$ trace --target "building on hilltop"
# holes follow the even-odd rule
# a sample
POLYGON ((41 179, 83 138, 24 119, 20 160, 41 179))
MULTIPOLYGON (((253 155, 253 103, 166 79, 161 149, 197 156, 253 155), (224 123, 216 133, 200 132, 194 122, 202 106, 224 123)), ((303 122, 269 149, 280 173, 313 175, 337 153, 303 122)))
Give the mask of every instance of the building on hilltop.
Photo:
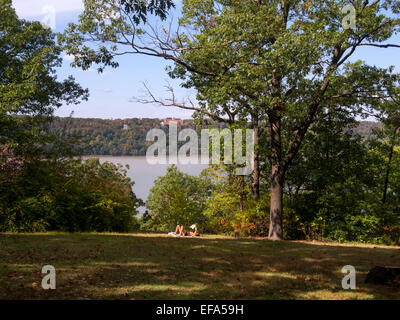
POLYGON ((168 124, 172 122, 177 122, 177 123, 182 125, 183 124, 183 120, 181 119, 171 118, 168 118, 164 119, 161 123, 162 126, 170 125, 168 124))

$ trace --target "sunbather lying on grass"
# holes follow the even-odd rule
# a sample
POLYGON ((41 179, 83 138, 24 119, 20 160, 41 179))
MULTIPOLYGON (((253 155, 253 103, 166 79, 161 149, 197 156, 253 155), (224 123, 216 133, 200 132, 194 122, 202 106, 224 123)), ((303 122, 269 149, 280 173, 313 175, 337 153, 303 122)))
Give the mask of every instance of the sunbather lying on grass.
POLYGON ((195 237, 200 236, 197 229, 197 224, 196 226, 195 224, 191 226, 192 231, 194 228, 194 232, 187 232, 184 227, 184 226, 177 225, 175 232, 168 233, 170 234, 168 235, 180 236, 187 237, 185 236, 195 237))
POLYGON ((187 236, 188 234, 188 233, 185 229, 183 225, 181 226, 179 225, 178 224, 174 233, 174 235, 183 236, 187 236))

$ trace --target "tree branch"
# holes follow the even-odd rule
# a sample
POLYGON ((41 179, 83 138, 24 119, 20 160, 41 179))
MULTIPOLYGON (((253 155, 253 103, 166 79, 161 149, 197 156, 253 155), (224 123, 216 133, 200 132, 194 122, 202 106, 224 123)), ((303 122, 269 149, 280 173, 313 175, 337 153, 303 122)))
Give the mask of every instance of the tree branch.
POLYGON ((370 46, 382 48, 400 48, 400 45, 392 44, 382 44, 366 43, 362 43, 358 45, 363 46, 370 46))
POLYGON ((202 113, 202 114, 206 115, 212 119, 225 123, 233 124, 235 120, 233 116, 224 108, 222 109, 229 115, 229 119, 224 118, 212 112, 202 108, 196 107, 190 98, 188 98, 188 103, 191 105, 187 105, 184 101, 179 103, 176 98, 175 93, 172 87, 168 84, 166 87, 167 91, 169 91, 171 95, 168 99, 164 100, 156 98, 147 85, 144 82, 143 84, 146 90, 147 95, 149 99, 142 99, 133 97, 130 101, 135 101, 139 103, 146 104, 158 104, 165 107, 175 107, 186 110, 190 110, 202 113))

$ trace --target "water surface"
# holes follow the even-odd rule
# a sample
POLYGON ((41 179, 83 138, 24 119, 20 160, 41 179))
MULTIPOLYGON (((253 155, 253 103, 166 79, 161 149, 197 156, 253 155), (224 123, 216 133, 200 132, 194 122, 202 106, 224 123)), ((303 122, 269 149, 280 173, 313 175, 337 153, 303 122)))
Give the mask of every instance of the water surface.
MULTIPOLYGON (((149 192, 157 177, 165 175, 170 164, 163 165, 161 164, 152 165, 147 162, 146 157, 128 156, 123 156, 119 157, 115 156, 87 156, 82 159, 95 158, 99 158, 101 163, 108 161, 116 164, 129 165, 128 175, 135 183, 133 190, 137 197, 141 198, 144 202, 148 198, 149 192)), ((201 171, 207 168, 207 165, 197 164, 199 165, 189 164, 185 165, 179 164, 177 166, 180 171, 195 176, 200 175, 201 171)), ((145 210, 145 208, 141 208, 140 211, 142 214, 145 210)))

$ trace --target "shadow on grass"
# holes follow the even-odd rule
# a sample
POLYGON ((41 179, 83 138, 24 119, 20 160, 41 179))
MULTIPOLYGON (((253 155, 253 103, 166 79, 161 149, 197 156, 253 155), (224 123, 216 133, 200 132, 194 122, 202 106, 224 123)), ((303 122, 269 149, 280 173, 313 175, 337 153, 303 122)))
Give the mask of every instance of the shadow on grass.
POLYGON ((0 299, 7 299, 400 299, 399 288, 367 285, 363 283, 366 274, 374 265, 400 265, 400 248, 371 248, 327 245, 299 242, 275 242, 244 239, 240 240, 212 238, 190 239, 171 238, 159 235, 71 234, 6 235, 0 235, 1 252, 0 257, 0 299), (54 265, 57 270, 57 290, 47 291, 41 289, 41 267, 47 264, 54 265), (349 264, 357 269, 357 291, 346 291, 341 288, 342 267, 349 264))

